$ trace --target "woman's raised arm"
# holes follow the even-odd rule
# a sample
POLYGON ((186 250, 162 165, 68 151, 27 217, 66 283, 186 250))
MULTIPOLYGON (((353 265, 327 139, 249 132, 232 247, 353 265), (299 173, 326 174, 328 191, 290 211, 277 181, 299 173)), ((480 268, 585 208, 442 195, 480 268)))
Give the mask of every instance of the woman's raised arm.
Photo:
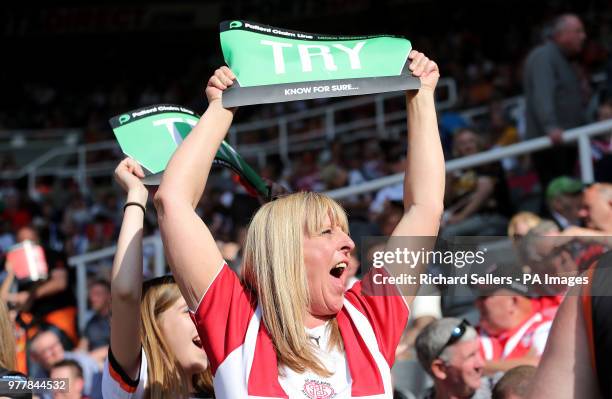
POLYGON ((226 66, 218 69, 209 81, 206 90, 209 106, 192 131, 182 143, 172 157, 164 173, 160 187, 155 197, 155 204, 158 214, 158 219, 166 254, 176 281, 189 307, 195 311, 200 300, 214 279, 222 264, 223 259, 209 230, 200 218, 195 212, 195 208, 201 197, 216 153, 232 122, 234 110, 224 109, 221 102, 222 91, 232 84, 235 77, 226 66))
POLYGON ((443 203, 445 184, 445 166, 438 128, 434 99, 434 91, 440 75, 437 64, 430 60, 421 53, 413 50, 408 56, 411 61, 410 68, 414 76, 420 77, 422 87, 417 91, 410 91, 406 92, 408 146, 404 185, 404 214, 392 235, 397 236, 437 236, 443 209, 443 203))
MULTIPOLYGON (((114 357, 122 368, 132 379, 136 379, 139 371, 141 350, 140 331, 140 308, 142 281, 142 267, 143 263, 142 254, 142 243, 144 212, 138 205, 127 205, 125 210, 113 263, 111 282, 111 341, 110 346, 114 357)), ((126 204, 133 203, 139 204, 145 207, 147 202, 148 192, 140 180, 145 175, 136 161, 126 157, 117 167, 115 171, 115 179, 127 193, 127 199, 126 204)))

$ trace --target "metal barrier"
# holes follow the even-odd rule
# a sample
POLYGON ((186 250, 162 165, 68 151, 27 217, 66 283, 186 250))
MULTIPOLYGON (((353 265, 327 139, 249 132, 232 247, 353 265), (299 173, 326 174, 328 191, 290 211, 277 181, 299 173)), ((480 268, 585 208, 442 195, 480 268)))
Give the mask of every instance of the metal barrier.
MULTIPOLYGON (((549 137, 540 137, 508 146, 496 148, 470 156, 451 160, 446 162, 446 171, 450 172, 480 165, 519 155, 525 154, 552 147, 549 137)), ((593 182, 593 174, 592 153, 589 138, 607 133, 612 133, 612 120, 607 120, 568 130, 563 133, 563 142, 568 143, 578 141, 578 147, 582 181, 586 183, 593 182)), ((384 187, 398 183, 403 181, 403 173, 387 176, 355 186, 342 188, 326 192, 331 198, 340 199, 354 195, 378 190, 384 187)))
MULTIPOLYGON (((68 264, 72 267, 76 268, 76 292, 78 312, 78 324, 81 334, 84 330, 87 322, 86 316, 87 306, 87 264, 94 262, 98 262, 101 260, 114 257, 116 250, 116 246, 113 246, 68 258, 68 264)), ((143 239, 143 248, 150 245, 154 247, 154 276, 160 276, 164 274, 166 270, 165 257, 164 258, 163 244, 159 235, 153 235, 143 239)))

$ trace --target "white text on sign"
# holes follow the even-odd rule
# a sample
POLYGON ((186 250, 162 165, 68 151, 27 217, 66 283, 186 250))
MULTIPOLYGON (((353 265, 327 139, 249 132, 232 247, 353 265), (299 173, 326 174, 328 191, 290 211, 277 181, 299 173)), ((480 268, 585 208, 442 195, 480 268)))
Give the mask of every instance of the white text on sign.
POLYGON ((358 87, 353 87, 352 84, 341 84, 337 85, 313 86, 308 87, 304 87, 285 89, 283 94, 287 96, 292 95, 297 95, 315 93, 335 92, 342 91, 358 90, 358 87))
MULTIPOLYGON (((297 48, 301 63, 302 72, 312 72, 312 57, 318 56, 322 57, 325 68, 329 71, 335 71, 338 69, 329 46, 323 45, 312 45, 298 44, 297 48)), ((272 51, 275 67, 275 74, 282 74, 286 73, 284 55, 284 49, 293 47, 291 43, 280 42, 269 40, 261 40, 260 43, 272 47, 272 51)), ((341 44, 334 44, 331 46, 345 53, 348 57, 351 69, 361 69, 361 65, 359 53, 365 44, 365 41, 360 41, 352 49, 341 44)))

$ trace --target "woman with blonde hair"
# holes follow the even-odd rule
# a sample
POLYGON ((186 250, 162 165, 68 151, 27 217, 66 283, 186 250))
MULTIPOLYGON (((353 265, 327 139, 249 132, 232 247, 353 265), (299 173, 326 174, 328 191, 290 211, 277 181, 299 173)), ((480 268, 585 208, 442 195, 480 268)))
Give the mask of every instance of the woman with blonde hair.
MULTIPOLYGON (((235 77, 227 67, 222 67, 210 78, 206 90, 209 106, 199 122, 174 154, 166 170, 155 200, 165 250, 175 278, 191 310, 213 371, 215 394, 217 398, 332 398, 392 398, 390 369, 394 361, 395 350, 407 321, 409 299, 398 296, 369 296, 362 293, 362 283, 358 282, 345 292, 346 269, 351 251, 355 245, 349 236, 346 213, 334 200, 321 194, 300 192, 279 198, 262 206, 255 215, 248 229, 241 280, 234 274, 224 261, 209 230, 194 210, 202 195, 216 151, 231 125, 235 110, 224 109, 221 100, 223 90, 232 85, 235 77)), ((444 162, 437 125, 433 93, 439 77, 437 65, 419 52, 413 51, 409 54, 410 71, 422 81, 420 90, 406 93, 408 120, 408 147, 404 193, 405 212, 393 236, 435 236, 438 231, 444 191, 444 162)))
POLYGON ((512 216, 508 224, 507 233, 508 233, 508 237, 515 241, 526 235, 529 231, 531 229, 539 224, 542 220, 539 216, 531 212, 527 211, 521 211, 512 216))
POLYGON ((144 175, 140 166, 132 159, 126 158, 115 169, 115 178, 127 193, 127 201, 124 208, 124 215, 113 265, 111 287, 112 304, 111 323, 111 339, 108 358, 104 368, 102 390, 104 398, 186 398, 196 394, 199 398, 203 393, 207 397, 212 396, 212 377, 208 368, 208 361, 195 327, 189 315, 187 305, 171 275, 142 282, 142 228, 148 192, 140 180, 144 175))

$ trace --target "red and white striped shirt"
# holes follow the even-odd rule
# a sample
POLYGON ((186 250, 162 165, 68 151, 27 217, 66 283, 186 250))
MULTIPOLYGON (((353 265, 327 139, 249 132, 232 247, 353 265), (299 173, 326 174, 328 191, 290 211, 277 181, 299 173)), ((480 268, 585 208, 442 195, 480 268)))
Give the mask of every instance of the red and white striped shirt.
MULTIPOLYGON (((215 395, 218 399, 249 398, 289 398, 279 382, 277 357, 270 337, 261 320, 261 310, 256 301, 241 284, 237 275, 224 263, 213 282, 203 297, 196 311, 192 315, 212 367, 215 395)), ((361 290, 361 282, 357 282, 345 295, 343 307, 336 317, 343 341, 351 385, 351 397, 378 399, 392 398, 391 371, 397 346, 408 319, 409 309, 400 295, 376 296, 365 296, 361 290)), ((314 389, 304 386, 303 399, 325 399, 333 395, 330 389, 314 389)))
POLYGON ((549 332, 552 324, 552 320, 548 319, 538 312, 534 312, 529 318, 512 330, 493 336, 488 335, 482 328, 478 328, 480 341, 480 352, 484 359, 488 361, 496 360, 515 359, 525 356, 533 350, 537 355, 541 355, 544 349, 549 332))

